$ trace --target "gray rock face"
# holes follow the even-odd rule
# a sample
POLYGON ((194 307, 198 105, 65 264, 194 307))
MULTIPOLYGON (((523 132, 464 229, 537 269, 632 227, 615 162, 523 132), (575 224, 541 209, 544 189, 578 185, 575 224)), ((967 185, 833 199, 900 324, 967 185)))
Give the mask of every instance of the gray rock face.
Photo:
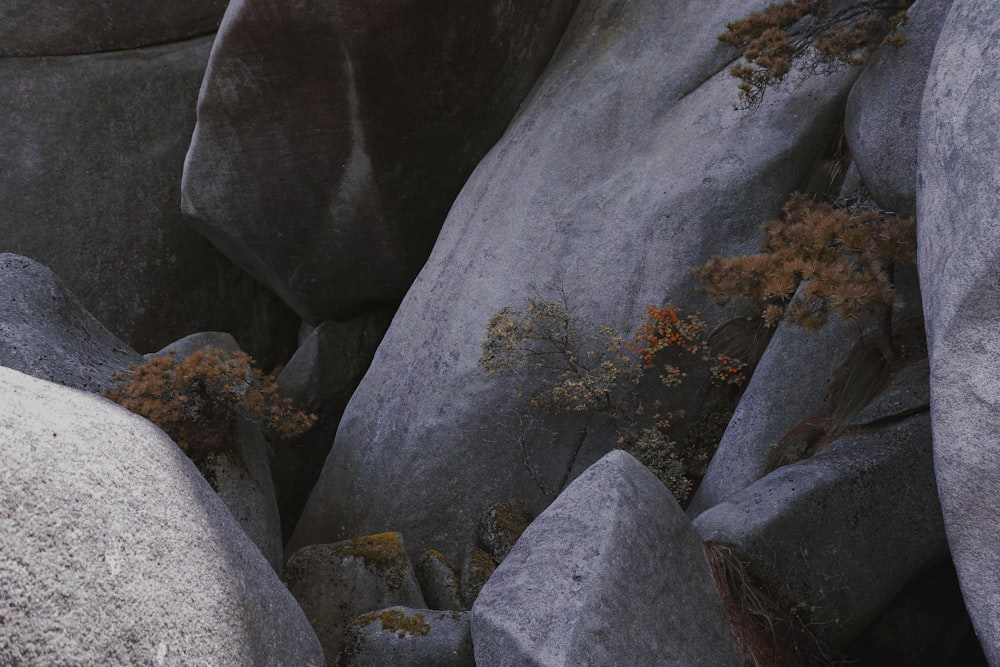
POLYGON ((126 370, 128 366, 143 361, 139 355, 111 333, 92 316, 51 270, 26 257, 6 253, 0 255, 0 365, 49 381, 97 393, 114 386, 114 373, 126 370))
POLYGON ((130 2, 119 0, 97 0, 85 3, 67 3, 56 0, 5 0, 0 6, 0 56, 36 56, 69 55, 129 49, 189 38, 214 32, 226 7, 226 0, 184 0, 166 3, 149 0, 130 2))
POLYGON ((0 635, 0 665, 74 664, 323 664, 323 650, 302 612, 264 559, 184 454, 155 426, 104 399, 0 368, 0 438, 4 443, 4 465, 0 467, 0 575, 4 583, 0 635))
POLYGON ((425 260, 450 205, 472 168, 500 135, 553 50, 576 0, 559 0, 470 3, 458 0, 437 3, 433 9, 412 3, 299 2, 293 6, 274 0, 233 0, 222 23, 198 104, 198 121, 186 164, 183 187, 184 209, 198 229, 230 257, 266 283, 303 318, 313 323, 340 317, 368 300, 400 298, 425 260))
POLYGON ((1000 507, 995 501, 1000 492, 1000 378, 995 369, 1000 349, 997 268, 1000 263, 1000 233, 994 221, 1000 206, 1000 109, 995 102, 1000 80, 1000 46, 996 40, 1000 17, 991 7, 966 0, 955 0, 939 39, 925 91, 920 133, 917 199, 919 264, 929 344, 931 400, 937 478, 951 550, 976 632, 991 663, 1000 663, 1000 616, 996 612, 1000 594, 1000 507))
MULTIPOLYGON (((241 344, 264 364, 273 363, 262 351, 287 337, 286 350, 276 350, 274 357, 290 354, 298 321, 269 293, 185 225, 180 210, 180 176, 195 121, 195 103, 213 39, 207 37, 164 46, 96 55, 40 58, 0 58, 0 183, 0 248, 25 255, 50 267, 105 326, 140 352, 149 352, 195 330, 232 331, 241 344)), ((105 3, 86 3, 94 12, 105 3)), ((139 9, 119 10, 131 17, 139 9)), ((78 9, 81 3, 62 3, 78 9)))
POLYGON ((342 667, 383 667, 387 665, 404 665, 408 667, 475 667, 468 612, 448 612, 416 609, 397 606, 363 615, 357 619, 348 627, 338 664, 342 667))
POLYGON ((835 651, 843 650, 862 628, 872 621, 911 578, 943 558, 948 550, 935 488, 928 414, 912 417, 880 432, 841 439, 827 446, 818 456, 783 467, 697 517, 693 524, 704 540, 733 546, 749 557, 751 570, 779 587, 783 595, 809 609, 808 630, 835 651))
POLYGON ((581 3, 554 59, 500 143, 479 165, 452 208, 433 253, 405 299, 366 376, 345 412, 334 447, 291 541, 295 545, 330 541, 392 525, 405 533, 414 555, 435 547, 456 561, 469 542, 481 508, 497 498, 519 497, 535 510, 550 502, 563 483, 609 450, 614 438, 596 437, 581 414, 530 424, 529 406, 517 394, 534 390, 531 378, 487 379, 477 365, 487 322, 496 310, 563 288, 575 314, 600 324, 632 323, 648 304, 672 303, 691 309, 707 305, 696 295, 690 269, 713 255, 749 252, 758 244, 760 223, 774 217, 826 146, 851 75, 793 80, 769 96, 760 112, 748 115, 733 112, 736 82, 727 72, 734 53, 716 40, 719 27, 766 3, 727 2, 679 6, 656 1, 585 0, 581 3))
POLYGON ((908 216, 915 213, 917 142, 923 91, 935 45, 952 0, 917 0, 908 10, 909 19, 900 31, 907 42, 899 49, 885 45, 875 53, 853 87, 848 100, 845 116, 845 136, 854 160, 873 198, 882 207, 908 216))
POLYGON ((653 474, 625 452, 616 449, 583 473, 532 523, 480 593, 471 615, 476 664, 482 667, 506 665, 741 665, 729 631, 728 621, 699 538, 672 496, 653 474))
POLYGON ((331 660, 340 653, 348 625, 358 616, 394 605, 422 608, 426 606, 399 533, 383 533, 326 545, 311 545, 296 552, 286 563, 285 578, 289 589, 296 598, 315 629, 324 650, 331 660))

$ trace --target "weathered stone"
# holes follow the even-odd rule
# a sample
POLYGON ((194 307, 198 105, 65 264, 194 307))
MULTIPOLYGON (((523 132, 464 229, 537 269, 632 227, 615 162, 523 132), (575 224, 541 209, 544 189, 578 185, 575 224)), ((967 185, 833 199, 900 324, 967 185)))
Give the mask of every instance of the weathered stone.
MULTIPOLYGON (((279 576, 283 570, 284 555, 281 525, 269 466, 268 443, 259 427, 244 420, 237 419, 230 441, 220 446, 220 451, 202 464, 204 474, 239 524, 268 560, 279 576)), ((146 357, 170 355, 179 363, 196 351, 216 349, 231 354, 241 351, 238 343, 230 334, 222 332, 199 332, 169 344, 157 353, 146 357)))
POLYGON ((363 615, 348 626, 338 664, 342 667, 383 667, 387 665, 405 665, 409 667, 475 667, 468 612, 446 612, 397 606, 363 615))
POLYGON ((728 621, 699 538, 676 501, 653 474, 625 452, 617 449, 589 468, 533 522, 481 592, 472 612, 472 632, 477 666, 486 667, 501 665, 733 665, 741 664, 729 631, 728 621))
POLYGON ((917 0, 907 11, 908 19, 900 31, 906 43, 899 48, 886 46, 876 51, 853 87, 848 99, 844 122, 846 140, 854 160, 870 193, 880 206, 904 215, 913 215, 915 211, 917 147, 922 95, 935 45, 952 0, 917 0))
POLYGON ((233 0, 222 23, 198 105, 198 120, 184 172, 183 205, 197 229, 229 256, 264 282, 305 319, 313 323, 342 316, 371 300, 400 298, 426 259, 453 199, 477 162, 501 134, 554 49, 576 0, 446 1, 429 8, 415 3, 300 2, 292 6, 277 0, 233 0))
POLYGON ((0 255, 0 365, 49 381, 97 393, 113 386, 115 374, 142 360, 138 354, 110 332, 92 316, 51 270, 28 258, 8 253, 0 255))
POLYGON ((433 609, 444 610, 461 610, 465 608, 461 592, 460 571, 459 567, 447 559, 439 551, 429 550, 415 564, 415 573, 427 604, 433 609))
POLYGON ((226 0, 183 0, 174 2, 111 0, 99 0, 83 3, 68 3, 55 0, 4 0, 0 5, 0 56, 36 56, 69 55, 129 49, 185 39, 214 32, 226 7, 226 0))
POLYGON ((516 501, 503 502, 491 503, 477 526, 476 535, 477 541, 496 563, 502 562, 533 518, 524 502, 516 501))
POLYGON ((973 624, 991 663, 1000 664, 1000 614, 996 613, 1000 590, 1000 498, 1000 379, 995 363, 1000 353, 1000 315, 997 268, 1000 263, 1000 230, 994 222, 1000 207, 1000 112, 995 93, 1000 87, 1000 46, 996 38, 1000 25, 1000 15, 990 6, 966 0, 954 0, 937 44, 923 100, 918 157, 918 230, 919 266, 929 345, 931 401, 937 478, 951 550, 973 624))
POLYGON ((285 578, 289 589, 296 598, 315 629, 325 653, 332 658, 340 653, 347 626, 356 618, 364 613, 394 605, 422 608, 426 606, 399 533, 383 533, 326 545, 311 545, 296 552, 286 563, 285 578))
POLYGON ((780 588, 783 595, 806 611, 807 629, 835 652, 842 651, 882 610, 910 579, 947 555, 947 546, 935 488, 928 414, 917 415, 875 433, 848 437, 830 444, 813 458, 780 468, 734 496, 699 515, 693 524, 704 540, 733 547, 750 559, 749 570, 780 588))
POLYGON ((298 605, 216 495, 174 443, 150 423, 98 396, 35 379, 0 367, 0 439, 4 444, 4 465, 0 466, 0 618, 0 665, 79 664, 207 664, 284 665, 325 664, 319 643, 298 605))
POLYGON ((298 320, 272 295, 185 225, 180 209, 180 175, 195 122, 195 103, 213 39, 209 37, 164 46, 96 55, 40 58, 0 58, 0 184, 0 248, 27 256, 50 267, 107 328, 140 352, 149 352, 196 330, 230 331, 266 368, 291 354, 298 320))
POLYGON ((829 142, 852 74, 815 78, 792 77, 753 114, 735 113, 736 81, 727 73, 735 52, 715 39, 721 25, 767 3, 731 0, 680 7, 655 0, 583 0, 551 63, 502 139, 476 169, 453 206, 432 255, 406 297, 369 370, 344 414, 335 444, 290 542, 294 545, 325 542, 391 525, 404 532, 415 555, 434 547, 456 560, 469 543, 482 507, 497 498, 517 497, 533 508, 548 504, 564 483, 606 453, 613 442, 583 414, 533 419, 526 401, 518 397, 538 387, 531 377, 487 378, 478 367, 481 340, 490 316, 504 306, 521 306, 528 298, 563 288, 574 314, 603 325, 634 321, 646 305, 669 302, 691 309, 709 306, 698 293, 690 269, 713 255, 749 252, 758 244, 759 224, 776 216, 791 190, 799 186, 829 142))
POLYGON ((368 367, 378 345, 388 326, 395 309, 394 305, 380 307, 342 323, 329 321, 309 330, 295 353, 276 378, 281 395, 291 398, 297 409, 317 415, 317 423, 302 435, 291 439, 274 441, 271 468, 285 540, 290 536, 311 490, 319 477, 324 462, 333 443, 343 410, 368 367))
POLYGON ((460 571, 460 581, 462 597, 466 609, 471 608, 483 587, 496 569, 497 564, 489 554, 477 545, 471 545, 467 552, 460 571))

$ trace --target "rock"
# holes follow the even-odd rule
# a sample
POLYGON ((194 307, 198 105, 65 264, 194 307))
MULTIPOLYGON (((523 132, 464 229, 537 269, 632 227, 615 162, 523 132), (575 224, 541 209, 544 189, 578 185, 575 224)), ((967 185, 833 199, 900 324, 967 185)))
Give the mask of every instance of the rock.
POLYGON ((226 0, 187 0, 165 3, 148 0, 133 2, 106 0, 79 4, 59 2, 55 0, 5 0, 0 9, 0 56, 39 56, 70 55, 130 49, 186 39, 215 32, 226 6, 226 0))
POLYGON ((459 567, 450 561, 439 552, 434 550, 428 550, 417 562, 415 566, 415 573, 427 604, 433 609, 442 610, 461 610, 466 608, 462 598, 459 567))
MULTIPOLYGON (((30 257, 52 269, 109 330, 140 352, 150 352, 195 330, 228 330, 266 367, 291 354, 298 320, 268 292, 184 224, 180 208, 180 179, 185 154, 195 122, 194 107, 213 39, 208 37, 168 45, 96 55, 43 58, 0 58, 0 129, 0 249, 30 257)), ((75 9, 101 5, 70 3, 75 9)))
POLYGON ((360 615, 394 605, 422 608, 426 607, 399 533, 384 533, 326 545, 311 545, 296 552, 286 563, 285 579, 289 589, 296 598, 315 629, 326 655, 337 656, 341 650, 347 625, 360 615))
POLYGON ((691 310, 709 305, 697 293, 690 269, 713 255, 749 252, 759 241, 759 224, 774 217, 829 143, 852 74, 791 80, 768 97, 759 113, 741 114, 732 110, 737 84, 727 71, 735 54, 716 39, 719 27, 767 3, 730 0, 684 8, 653 0, 623 4, 609 0, 586 0, 580 4, 556 54, 501 141, 478 166, 452 208, 432 254, 400 308, 368 372, 346 410, 334 446, 292 538, 291 545, 325 542, 391 525, 404 532, 415 555, 433 547, 456 560, 470 542, 482 507, 497 498, 518 497, 532 507, 544 507, 564 483, 606 453, 614 441, 584 414, 536 419, 518 393, 536 389, 530 378, 488 379, 477 365, 489 316, 505 306, 521 307, 531 296, 556 296, 562 287, 575 314, 600 324, 632 323, 648 304, 674 303, 691 310))
POLYGON ((338 664, 342 667, 382 667, 386 665, 405 665, 409 667, 475 667, 468 612, 447 612, 415 609, 397 606, 360 616, 348 627, 338 664))
POLYGON ((845 430, 870 427, 882 421, 906 416, 929 409, 929 366, 926 356, 913 362, 901 369, 892 380, 889 386, 853 417, 845 427, 845 430))
POLYGON ((741 665, 730 634, 727 614, 723 607, 700 540, 675 500, 654 475, 624 451, 614 450, 582 474, 530 526, 484 588, 472 610, 472 632, 477 666, 490 667, 497 665, 741 665))
POLYGON ((341 318, 369 301, 400 298, 426 259, 453 199, 477 162, 498 139, 556 46, 576 0, 526 0, 471 3, 458 0, 437 3, 433 11, 408 3, 369 4, 302 2, 292 6, 276 0, 233 0, 222 23, 198 104, 198 119, 183 177, 183 206, 196 228, 232 259, 268 284, 288 305, 311 323, 341 318))
MULTIPOLYGON (((279 575, 283 571, 284 555, 281 525, 268 459, 268 443, 259 426, 238 418, 229 439, 210 460, 199 464, 207 479, 247 534, 258 547, 279 575)), ((169 344, 157 353, 145 357, 171 355, 179 363, 196 351, 217 349, 230 354, 241 351, 238 343, 230 334, 222 332, 199 332, 169 344)))
POLYGON ((507 501, 505 502, 491 503, 477 526, 476 535, 477 540, 487 554, 497 563, 502 562, 523 532, 531 522, 532 516, 526 505, 519 501, 507 501))
POLYGON ((848 99, 844 122, 846 142, 869 191, 880 206, 904 215, 913 215, 915 211, 918 125, 921 113, 921 101, 931 59, 942 26, 952 0, 918 0, 907 9, 908 19, 900 31, 906 43, 899 48, 885 46, 876 51, 853 87, 848 99))
POLYGON ((274 456, 271 466, 285 540, 290 536, 333 443, 342 413, 367 368, 395 310, 394 304, 377 308, 343 323, 327 321, 309 331, 292 357, 277 376, 277 382, 281 395, 291 398, 298 409, 318 416, 316 424, 302 435, 289 440, 279 440, 273 443, 274 456))
POLYGON ((116 337, 93 317, 50 269, 28 258, 8 253, 0 254, 0 365, 49 381, 97 393, 113 386, 115 374, 142 360, 138 353, 116 337))
POLYGON ((0 438, 4 443, 4 462, 0 473, 0 578, 4 583, 0 630, 0 664, 33 665, 72 662, 76 664, 325 664, 319 643, 298 605, 210 487, 174 443, 149 422, 95 395, 32 378, 0 367, 0 438))
POLYGON ((935 491, 929 417, 925 412, 873 433, 845 437, 825 447, 818 456, 778 469, 736 495, 699 515, 693 524, 705 542, 727 545, 750 559, 748 568, 758 577, 780 588, 781 594, 804 613, 807 630, 835 653, 845 650, 858 633, 876 618, 909 580, 947 555, 947 545, 935 491))
POLYGON ((460 581, 462 597, 465 609, 471 608, 482 589, 498 565, 485 550, 473 544, 467 552, 460 573, 460 581))
POLYGON ((1000 540, 1000 506, 995 502, 1000 492, 1000 379, 996 371, 996 359, 1000 353, 997 267, 1000 262, 1000 232, 993 221, 1000 205, 996 166, 1000 157, 1000 110, 995 101, 1000 80, 1000 51, 996 39, 1000 18, 990 7, 965 0, 955 0, 939 38, 923 99, 918 156, 918 262, 928 335, 931 400, 937 480, 952 554, 975 630, 991 663, 1000 663, 1000 616, 996 613, 1000 592, 1000 540))

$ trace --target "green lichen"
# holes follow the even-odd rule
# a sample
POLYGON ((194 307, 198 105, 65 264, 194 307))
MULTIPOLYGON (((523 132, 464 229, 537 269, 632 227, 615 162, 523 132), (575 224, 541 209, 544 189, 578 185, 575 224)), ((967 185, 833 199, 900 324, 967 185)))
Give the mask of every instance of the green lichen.
POLYGON ((339 545, 338 551, 343 555, 361 558, 366 566, 383 578, 392 588, 397 589, 401 588, 404 582, 408 568, 408 560, 400 534, 393 531, 379 534, 356 538, 339 545))
POLYGON ((363 627, 379 621, 383 630, 394 632, 401 638, 407 635, 425 636, 430 632, 431 626, 425 622, 423 613, 418 612, 411 615, 400 609, 389 609, 367 614, 360 617, 353 623, 357 626, 363 627))

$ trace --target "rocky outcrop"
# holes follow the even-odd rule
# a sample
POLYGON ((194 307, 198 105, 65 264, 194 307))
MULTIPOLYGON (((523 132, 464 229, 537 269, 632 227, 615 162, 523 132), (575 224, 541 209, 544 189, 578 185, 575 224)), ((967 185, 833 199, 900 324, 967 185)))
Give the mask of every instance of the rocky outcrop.
POLYGON ((790 607, 805 610, 798 620, 833 653, 842 652, 865 626, 873 621, 909 580, 947 556, 947 546, 934 483, 929 418, 926 413, 909 418, 878 432, 842 438, 827 446, 815 457, 779 469, 734 496, 699 515, 693 524, 704 540, 732 547, 749 560, 747 569, 777 590, 790 607))
MULTIPOLYGON (((49 266, 108 329, 140 352, 149 352, 195 330, 231 331, 246 349, 267 366, 290 354, 298 321, 269 293, 184 224, 180 208, 180 176, 195 120, 194 108, 213 38, 207 37, 154 47, 85 56, 0 58, 0 157, 0 248, 26 256, 49 266)), ((67 4, 77 11, 98 14, 98 8, 110 3, 67 4)), ((139 8, 118 8, 128 16, 138 17, 139 8)), ((112 24, 122 18, 100 16, 112 24)))
POLYGON ((177 446, 149 422, 97 396, 0 368, 0 438, 4 443, 4 465, 0 467, 0 574, 4 583, 0 643, 0 664, 266 664, 324 664, 321 647, 301 610, 255 546, 233 520, 229 512, 177 446))
POLYGON ((316 632, 331 663, 342 649, 347 628, 358 616, 394 605, 422 608, 426 606, 399 533, 382 533, 324 545, 311 545, 296 552, 286 563, 285 578, 289 589, 299 602, 316 632))
POLYGON ((405 665, 409 667, 475 667, 468 612, 448 612, 416 609, 397 606, 363 615, 349 625, 337 664, 343 667, 382 667, 386 665, 405 665))
POLYGON ((899 48, 886 47, 876 51, 853 87, 847 103, 844 122, 846 140, 852 156, 869 191, 877 203, 884 208, 906 215, 914 215, 917 188, 916 175, 918 128, 921 114, 921 101, 931 59, 938 36, 952 0, 917 0, 907 11, 908 19, 900 32, 906 42, 899 48))
POLYGON ((600 460, 579 477, 529 527, 483 589, 472 611, 472 632, 477 666, 488 667, 503 665, 736 665, 741 663, 729 631, 728 618, 697 534, 668 490, 648 469, 619 449, 600 460))
POLYGON ((56 0, 5 0, 0 7, 0 56, 39 56, 70 55, 130 49, 186 39, 215 32, 226 6, 226 0, 184 0, 166 3, 153 0, 130 2, 123 0, 97 0, 85 3, 67 3, 56 0))
POLYGON ((183 205, 194 226, 232 259, 263 281, 303 318, 313 323, 350 314, 366 301, 400 298, 425 260, 452 201, 473 167, 500 135, 553 50, 576 0, 560 0, 470 3, 458 0, 437 3, 432 11, 417 3, 282 2, 275 0, 233 0, 221 25, 198 104, 198 121, 184 171, 183 205))
POLYGON ((801 185, 837 127, 839 110, 852 75, 791 79, 754 114, 735 113, 736 84, 727 71, 735 53, 715 40, 722 25, 766 3, 726 2, 683 7, 656 1, 586 0, 580 4, 555 57, 501 141, 479 165, 452 208, 429 261, 409 291, 366 376, 347 409, 334 446, 292 539, 292 545, 326 542, 391 526, 405 533, 415 556, 434 547, 456 561, 469 542, 481 508, 497 498, 518 497, 536 510, 549 503, 562 485, 606 452, 614 440, 580 415, 531 423, 528 405, 517 394, 534 390, 530 381, 487 379, 476 365, 489 316, 504 306, 521 306, 528 297, 557 295, 561 287, 574 314, 603 325, 634 321, 647 304, 674 303, 691 309, 703 306, 689 269, 715 255, 749 251, 757 246, 760 223, 775 217, 790 191, 801 185))
POLYGON ((996 371, 996 360, 1000 352, 997 268, 1000 263, 1000 232, 995 223, 1000 197, 997 165, 1000 161, 1000 109, 995 102, 1000 80, 1000 46, 996 41, 1000 17, 991 7, 966 0, 955 0, 938 41, 923 99, 919 149, 917 202, 919 267, 929 345, 931 401, 937 479, 951 551, 973 623, 991 663, 1000 663, 1000 615, 996 612, 1000 591, 1000 520, 1000 465, 1000 376, 996 371))
POLYGON ((0 255, 0 365, 49 381, 97 393, 114 386, 114 374, 124 371, 132 364, 140 363, 142 358, 95 319, 52 271, 29 258, 6 253, 0 255))

